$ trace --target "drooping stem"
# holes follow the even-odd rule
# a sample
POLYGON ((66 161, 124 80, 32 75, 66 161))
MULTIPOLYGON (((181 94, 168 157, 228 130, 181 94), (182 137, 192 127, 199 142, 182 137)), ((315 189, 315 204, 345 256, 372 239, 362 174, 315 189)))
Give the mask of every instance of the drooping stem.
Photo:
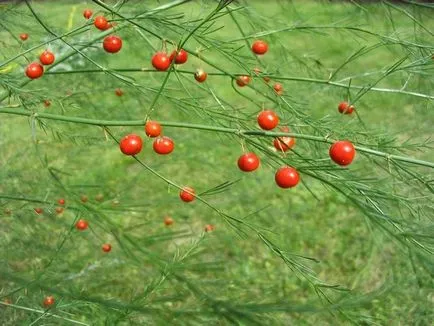
MULTIPOLYGON (((294 133, 274 132, 259 130, 247 130, 199 124, 186 123, 182 122, 160 121, 161 126, 169 127, 184 128, 191 129, 202 130, 248 136, 275 137, 291 137, 330 144, 336 141, 327 137, 294 133)), ((93 119, 78 117, 72 117, 47 113, 38 113, 16 108, 0 108, 0 113, 26 116, 35 118, 52 120, 75 123, 99 126, 144 126, 147 120, 107 120, 93 119)), ((434 168, 434 163, 409 157, 396 155, 360 146, 355 146, 357 151, 381 157, 391 161, 401 161, 427 167, 434 168)))

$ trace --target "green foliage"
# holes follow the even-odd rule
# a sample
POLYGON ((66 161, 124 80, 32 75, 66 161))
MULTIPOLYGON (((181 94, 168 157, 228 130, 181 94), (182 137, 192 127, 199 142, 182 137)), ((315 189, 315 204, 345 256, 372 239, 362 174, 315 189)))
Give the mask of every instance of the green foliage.
POLYGON ((428 325, 432 320, 433 252, 434 248, 432 163, 433 85, 433 6, 414 3, 400 6, 385 1, 369 5, 296 1, 167 1, 121 1, 105 3, 95 0, 88 7, 117 23, 115 31, 125 42, 121 51, 111 56, 103 51, 100 41, 114 30, 100 32, 81 16, 86 6, 75 2, 30 2, 0 6, 0 221, 0 321, 2 325, 117 324, 241 324, 245 325, 376 324, 428 325), (123 135, 133 132, 144 136, 143 126, 148 118, 162 122, 164 133, 175 140, 175 151, 166 157, 153 154, 151 140, 145 139, 143 151, 135 158, 122 156, 116 143, 123 135), (158 73, 150 66, 151 55, 165 46, 170 53, 178 45, 189 52, 189 62, 158 73), (357 147, 356 161, 347 168, 337 167, 328 157, 329 144, 338 139, 350 139, 357 147), (40 79, 30 82, 23 74, 23 68, 48 46, 56 55, 56 63, 40 79), (262 108, 273 108, 291 132, 260 132, 255 117, 262 108), (276 189, 274 171, 286 163, 299 169, 302 182, 291 190, 276 189), (245 175, 237 170, 236 161, 244 150, 255 151, 261 158, 261 169, 245 175), (296 147, 284 155, 272 149, 273 138, 285 135, 297 137, 296 147), (266 39, 271 49, 264 57, 253 57, 249 45, 257 38, 266 39), (195 187, 198 199, 189 205, 179 200, 178 193, 183 184, 195 187), (336 105, 345 99, 356 106, 355 116, 339 115, 336 105), (209 73, 205 84, 198 84, 192 77, 198 67, 209 73), (252 76, 252 82, 242 89, 236 86, 235 79, 242 74, 252 76), (81 233, 73 227, 80 217, 89 221, 90 229, 81 233), (40 305, 47 294, 56 297, 56 306, 48 310, 40 305), (67 199, 64 213, 55 212, 58 198, 67 199), (281 97, 271 89, 276 80, 285 86, 281 97), (112 253, 101 252, 102 243, 112 243, 112 253), (163 217, 171 216, 176 223, 165 228, 163 217), (29 39, 22 43, 17 35, 28 31, 29 39), (216 231, 204 233, 206 224, 216 225, 216 231), (114 94, 116 87, 125 91, 120 98, 114 94), (34 213, 36 206, 45 209, 41 216, 34 213), (271 78, 269 85, 263 81, 264 75, 271 78), (90 198, 85 204, 81 199, 82 194, 90 198), (260 66, 259 75, 251 71, 260 66))

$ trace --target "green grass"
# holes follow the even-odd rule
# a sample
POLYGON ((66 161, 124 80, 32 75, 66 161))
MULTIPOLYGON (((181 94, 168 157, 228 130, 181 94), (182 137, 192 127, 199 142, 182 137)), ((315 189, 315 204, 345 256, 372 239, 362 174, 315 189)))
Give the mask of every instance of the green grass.
MULTIPOLYGON (((100 127, 0 114, 0 206, 13 213, 0 212, 0 298, 9 298, 15 306, 0 306, 1 325, 67 325, 68 321, 40 314, 43 297, 53 293, 58 303, 51 313, 92 325, 242 324, 297 325, 375 324, 384 325, 429 325, 432 320, 432 255, 401 244, 395 229, 390 236, 379 227, 387 224, 369 217, 345 196, 307 174, 315 167, 343 190, 351 182, 367 185, 366 192, 379 190, 402 199, 372 197, 406 231, 426 235, 417 239, 432 251, 432 194, 414 176, 432 177, 432 168, 404 165, 416 174, 411 177, 382 159, 359 153, 349 170, 338 169, 328 161, 328 145, 298 139, 295 150, 282 159, 300 169, 303 185, 284 191, 274 185, 274 171, 282 161, 266 151, 272 138, 257 138, 261 151, 238 136, 183 128, 164 128, 164 134, 175 139, 175 152, 165 157, 152 152, 152 141, 147 139, 139 159, 178 185, 193 185, 199 194, 227 181, 238 181, 220 193, 203 197, 215 208, 254 226, 291 258, 310 267, 320 282, 352 291, 323 290, 336 305, 329 305, 302 276, 281 260, 252 230, 237 223, 235 228, 202 202, 181 203, 176 190, 132 159, 121 155, 111 136, 100 127), (241 174, 235 163, 244 148, 261 152, 261 169, 250 174, 241 174), (73 226, 77 218, 86 218, 92 227, 87 232, 77 232, 73 226), (56 199, 63 197, 68 201, 63 215, 55 215, 56 199), (104 242, 111 242, 114 251, 106 255, 99 249, 104 242), (163 218, 168 215, 176 220, 172 228, 164 227, 163 218), (204 225, 215 224, 216 231, 204 234, 204 225), (414 210, 406 209, 403 198, 416 198, 409 203, 414 210), (38 217, 32 209, 43 206, 44 214, 38 217), (83 193, 90 198, 85 206, 79 201, 83 193), (291 254, 316 258, 318 263, 291 254), (94 198, 102 193, 103 202, 94 198)), ((303 77, 324 80, 351 55, 363 47, 379 46, 340 69, 335 80, 353 76, 351 85, 368 85, 399 60, 407 56, 404 66, 421 59, 422 64, 397 71, 378 82, 376 87, 399 89, 411 74, 406 90, 433 96, 433 62, 426 60, 433 54, 433 36, 396 8, 383 3, 359 7, 351 4, 305 1, 286 2, 252 2, 251 7, 233 13, 246 36, 296 25, 316 28, 283 31, 263 37, 270 43, 270 53, 260 59, 262 70, 276 76, 303 77), (323 28, 331 25, 356 27, 393 38, 397 41, 340 28, 323 28), (426 44, 426 48, 414 47, 410 43, 426 44)), ((151 115, 152 119, 255 129, 255 118, 261 107, 273 107, 293 132, 351 139, 358 144, 388 152, 434 161, 432 148, 417 145, 400 148, 409 137, 414 145, 424 142, 432 134, 433 100, 415 96, 369 91, 355 103, 358 117, 339 116, 336 105, 350 94, 354 100, 357 90, 299 81, 282 81, 286 94, 280 99, 259 79, 254 80, 252 89, 235 91, 228 76, 209 76, 205 85, 198 85, 190 75, 172 74, 151 115), (214 101, 211 91, 222 101, 214 101)), ((32 111, 107 120, 143 120, 166 74, 137 72, 122 74, 139 85, 136 89, 107 74, 48 74, 22 88, 12 88, 13 96, 0 104, 0 109, 16 104, 32 111), (126 92, 118 98, 113 91, 120 86, 126 92), (51 107, 44 108, 42 100, 51 99, 51 107)), ((209 49, 202 52, 201 57, 232 73, 242 73, 258 65, 248 49, 233 19, 227 14, 214 23, 223 28, 210 35, 209 49), (228 44, 218 42, 241 39, 228 44)), ((2 10, 0 62, 50 38, 24 5, 2 10), (23 31, 29 32, 30 39, 23 45, 13 38, 23 31)), ((150 68, 151 54, 162 46, 160 41, 130 26, 118 32, 125 39, 122 51, 115 55, 104 54, 98 42, 86 55, 107 68, 150 68)), ((88 7, 98 10, 96 5, 71 2, 33 3, 36 12, 58 35, 84 23, 80 12, 88 7)), ((172 21, 185 27, 194 19, 203 18, 214 8, 215 3, 189 3, 170 10, 171 14, 185 13, 183 18, 172 21)), ((178 41, 183 30, 156 15, 137 21, 165 38, 178 41)), ((22 57, 0 70, 1 86, 18 85, 24 78, 21 72, 27 61, 22 57)), ((430 31, 434 31, 433 9, 420 9, 402 6, 430 31)), ((97 69, 77 54, 56 70, 97 69)), ((201 67, 210 72, 218 71, 191 54, 183 69, 191 71, 201 67)), ((131 131, 143 135, 143 127, 110 127, 110 131, 118 139, 131 131)), ((94 28, 66 40, 76 46, 98 34, 94 28)), ((120 12, 129 17, 146 7, 138 2, 126 4, 120 12)), ((194 50, 206 47, 191 37, 185 47, 194 50)), ((68 49, 59 40, 50 45, 61 54, 68 49)), ((26 56, 32 62, 39 53, 37 49, 26 56)), ((368 201, 361 193, 357 198, 368 201)))

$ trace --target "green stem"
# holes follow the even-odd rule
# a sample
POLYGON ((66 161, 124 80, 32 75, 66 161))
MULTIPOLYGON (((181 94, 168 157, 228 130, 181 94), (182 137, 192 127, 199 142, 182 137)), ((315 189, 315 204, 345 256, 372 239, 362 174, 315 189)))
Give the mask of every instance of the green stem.
POLYGON ((6 65, 20 57, 25 55, 30 52, 39 48, 47 44, 49 44, 57 40, 68 36, 80 31, 80 30, 85 28, 89 26, 87 25, 84 26, 81 26, 74 29, 69 32, 66 33, 52 38, 40 44, 34 46, 12 57, 4 62, 3 61, 0 65, 0 69, 1 68, 6 65))
POLYGON ((367 34, 378 38, 382 40, 390 42, 384 45, 394 44, 408 46, 416 47, 422 49, 427 49, 429 50, 434 48, 434 46, 429 44, 418 44, 393 38, 386 35, 382 35, 362 28, 350 26, 323 26, 319 25, 315 26, 297 26, 293 26, 285 27, 284 28, 267 31, 248 35, 246 37, 229 39, 225 43, 231 43, 239 41, 246 39, 253 39, 280 33, 285 32, 290 32, 302 30, 323 30, 328 29, 343 30, 347 30, 355 32, 367 34))
POLYGON ((224 8, 219 8, 219 6, 216 6, 218 7, 214 10, 207 16, 203 19, 201 23, 198 24, 195 28, 191 30, 183 40, 179 42, 178 48, 181 49, 195 32, 201 27, 205 24, 217 13, 224 8))
MULTIPOLYGON (((253 74, 252 77, 257 78, 269 77, 273 80, 295 81, 320 84, 349 89, 365 89, 365 86, 349 85, 345 83, 335 82, 330 80, 310 78, 290 76, 277 76, 266 74, 259 74, 257 75, 253 74)), ((434 100, 434 95, 430 95, 426 94, 398 89, 372 87, 368 90, 378 92, 403 94, 433 100, 434 100)), ((97 73, 106 72, 105 70, 97 69, 81 69, 83 70, 47 72, 46 74, 64 74, 87 73, 97 73)), ((166 73, 166 71, 158 71, 154 69, 146 68, 122 68, 120 69, 112 69, 113 72, 155 72, 166 73)), ((208 76, 228 76, 232 77, 246 75, 246 73, 211 72, 210 72, 208 72, 208 76)), ((176 72, 186 74, 190 74, 194 75, 196 71, 177 69, 176 72)))
MULTIPOLYGON (((133 25, 147 32, 157 38, 161 40, 164 38, 139 24, 138 24, 133 20, 136 18, 143 18, 147 16, 149 16, 149 12, 146 12, 145 14, 137 16, 133 18, 129 18, 122 15, 118 12, 114 11, 107 5, 101 1, 99 0, 92 0, 93 2, 102 7, 106 10, 112 12, 110 13, 119 17, 123 20, 128 22, 133 25)), ((186 3, 192 1, 190 0, 177 0, 173 2, 166 5, 163 5, 151 11, 154 13, 158 11, 167 9, 186 3)))
MULTIPOLYGON (((327 137, 292 133, 278 132, 274 132, 258 130, 246 130, 231 128, 197 124, 179 122, 161 121, 160 124, 166 127, 172 127, 202 130, 226 133, 238 135, 249 136, 278 137, 285 137, 285 136, 325 143, 331 143, 335 142, 327 137)), ((146 119, 138 120, 104 120, 74 117, 45 113, 35 113, 23 109, 9 108, 0 108, 0 113, 11 114, 43 119, 53 120, 99 126, 142 126, 146 124, 146 119)), ((391 161, 400 161, 428 167, 434 168, 434 163, 413 158, 391 154, 371 149, 365 147, 355 146, 357 151, 381 157, 391 161)))
POLYGON ((13 304, 8 304, 0 301, 0 305, 4 305, 4 306, 20 310, 27 311, 34 313, 42 314, 41 315, 41 316, 50 317, 64 320, 71 323, 80 325, 89 326, 90 324, 85 323, 75 320, 48 312, 47 311, 30 308, 13 304))

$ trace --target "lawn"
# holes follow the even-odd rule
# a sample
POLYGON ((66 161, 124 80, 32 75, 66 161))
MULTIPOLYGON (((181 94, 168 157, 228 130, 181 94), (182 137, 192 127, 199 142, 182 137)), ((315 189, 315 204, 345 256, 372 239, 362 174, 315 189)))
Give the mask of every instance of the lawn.
POLYGON ((164 9, 170 1, 127 1, 107 2, 114 15, 95 2, 51 1, 30 3, 34 14, 26 4, 0 4, 0 220, 0 325, 341 325, 431 325, 433 318, 433 162, 432 146, 434 66, 433 5, 357 4, 322 1, 272 1, 235 2, 206 19, 219 2, 195 1, 164 9), (271 108, 279 114, 280 124, 298 135, 294 149, 283 154, 273 149, 271 136, 243 134, 240 130, 259 130, 255 117, 264 108, 271 108), (86 7, 117 22, 116 33, 124 39, 121 52, 107 55, 101 46, 102 33, 81 15, 86 7), (168 72, 154 72, 150 57, 164 45, 171 53, 178 41, 187 38, 188 62, 168 72), (175 140, 175 150, 169 155, 158 155, 152 151, 152 139, 146 138, 141 124, 149 118, 162 122, 164 134, 175 140), (362 149, 347 169, 332 163, 328 156, 329 140, 349 139, 362 149), (29 82, 22 71, 48 46, 61 61, 39 79, 29 82), (298 169, 302 182, 292 189, 279 189, 274 182, 274 172, 284 163, 298 169), (130 132, 144 136, 144 147, 137 160, 121 154, 117 141, 130 132), (241 172, 235 163, 243 151, 255 151, 262 160, 259 170, 249 173, 241 172), (262 57, 253 56, 248 45, 258 37, 269 42, 269 52, 262 57), (181 202, 177 186, 192 185, 200 197, 190 203, 181 202), (355 104, 356 112, 351 115, 338 114, 337 105, 346 99, 355 104), (231 78, 243 74, 254 76, 247 87, 239 88, 231 78), (199 85, 192 76, 198 67, 209 73, 206 82, 199 85), (90 228, 80 233, 74 226, 78 219, 87 219, 90 228), (55 296, 56 304, 47 310, 41 303, 47 295, 55 296), (277 95, 271 87, 277 81, 284 86, 283 96, 277 95), (67 200, 62 214, 57 212, 59 197, 67 200), (113 250, 107 254, 101 250, 102 243, 111 243, 113 250), (27 31, 29 39, 23 43, 17 35, 27 31), (167 215, 175 222, 168 228, 163 222, 167 215), (208 223, 216 228, 211 232, 203 232, 208 223), (265 75, 272 77, 269 85, 262 80, 265 75), (251 74, 259 66, 263 75, 251 74), (123 90, 122 97, 115 94, 117 87, 123 90), (36 214, 34 208, 43 208, 43 214, 36 214), (47 45, 25 52, 46 41, 47 45), (381 152, 399 156, 386 158, 381 152), (164 7, 155 13, 147 10, 164 7))

